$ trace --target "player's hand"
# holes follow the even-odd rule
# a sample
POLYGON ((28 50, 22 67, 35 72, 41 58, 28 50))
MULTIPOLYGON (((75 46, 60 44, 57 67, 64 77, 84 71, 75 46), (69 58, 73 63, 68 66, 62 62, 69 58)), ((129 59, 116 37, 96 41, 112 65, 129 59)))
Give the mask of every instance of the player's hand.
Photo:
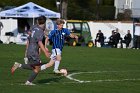
POLYGON ((47 57, 49 58, 51 54, 48 49, 49 48, 45 48, 45 49, 47 53, 47 57))
POLYGON ((50 50, 47 48, 44 49, 48 52, 50 50))
POLYGON ((78 37, 79 36, 75 35, 76 42, 78 42, 78 37))
POLYGON ((47 57, 50 58, 51 54, 50 52, 47 52, 47 57))
POLYGON ((28 64, 28 58, 26 56, 24 59, 25 64, 28 64))

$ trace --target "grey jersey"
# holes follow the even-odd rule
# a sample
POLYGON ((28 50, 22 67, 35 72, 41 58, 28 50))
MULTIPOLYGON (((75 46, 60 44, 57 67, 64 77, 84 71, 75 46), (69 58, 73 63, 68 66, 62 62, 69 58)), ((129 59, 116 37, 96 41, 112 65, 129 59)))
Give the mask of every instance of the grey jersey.
POLYGON ((31 30, 31 34, 28 38, 29 43, 27 51, 27 57, 39 57, 39 47, 38 42, 41 41, 42 41, 44 34, 43 30, 39 27, 36 25, 36 27, 33 27, 31 30))

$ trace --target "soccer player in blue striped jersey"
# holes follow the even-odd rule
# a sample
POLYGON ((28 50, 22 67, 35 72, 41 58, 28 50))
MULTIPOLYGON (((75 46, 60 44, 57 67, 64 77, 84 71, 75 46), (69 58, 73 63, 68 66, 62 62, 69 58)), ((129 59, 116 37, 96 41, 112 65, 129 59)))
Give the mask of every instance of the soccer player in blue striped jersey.
POLYGON ((54 63, 54 73, 61 73, 59 70, 59 66, 61 59, 61 53, 64 46, 65 38, 65 36, 70 36, 72 38, 76 38, 74 39, 78 40, 78 36, 75 35, 70 33, 70 32, 67 28, 63 28, 64 22, 65 24, 64 20, 60 19, 59 18, 56 22, 57 28, 51 31, 46 39, 45 43, 46 41, 45 47, 47 43, 50 39, 52 42, 52 53, 50 58, 51 58, 50 62, 41 66, 41 70, 43 70, 47 68, 52 66, 54 63))

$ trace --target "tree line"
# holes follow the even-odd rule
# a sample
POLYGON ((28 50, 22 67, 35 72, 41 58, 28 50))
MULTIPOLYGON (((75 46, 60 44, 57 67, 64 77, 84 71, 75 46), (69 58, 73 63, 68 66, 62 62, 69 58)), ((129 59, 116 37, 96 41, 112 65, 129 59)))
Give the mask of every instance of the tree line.
POLYGON ((64 19, 83 20, 114 20, 115 13, 114 0, 2 0, 4 1, 0 3, 0 7, 4 9, 5 7, 10 6, 15 6, 15 7, 25 4, 29 2, 32 2, 37 4, 48 9, 58 12, 62 12, 61 13, 64 19), (62 7, 62 4, 61 7, 61 8, 58 9, 57 5, 56 7, 56 1, 63 3, 64 6, 62 7))

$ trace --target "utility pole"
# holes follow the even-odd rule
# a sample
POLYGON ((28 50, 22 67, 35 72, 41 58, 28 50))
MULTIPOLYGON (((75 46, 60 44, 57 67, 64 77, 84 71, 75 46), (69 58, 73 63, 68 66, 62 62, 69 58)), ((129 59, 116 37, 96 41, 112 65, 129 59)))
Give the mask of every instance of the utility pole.
POLYGON ((58 10, 60 14, 62 19, 67 19, 67 12, 68 0, 56 0, 56 5, 58 10))
POLYGON ((56 6, 59 13, 61 14, 61 6, 60 3, 61 5, 61 0, 56 0, 56 6))
POLYGON ((67 18, 67 12, 68 0, 61 0, 62 5, 61 10, 62 18, 66 20, 67 18))
POLYGON ((97 8, 96 13, 96 19, 99 20, 99 8, 100 0, 96 0, 96 4, 97 8))

